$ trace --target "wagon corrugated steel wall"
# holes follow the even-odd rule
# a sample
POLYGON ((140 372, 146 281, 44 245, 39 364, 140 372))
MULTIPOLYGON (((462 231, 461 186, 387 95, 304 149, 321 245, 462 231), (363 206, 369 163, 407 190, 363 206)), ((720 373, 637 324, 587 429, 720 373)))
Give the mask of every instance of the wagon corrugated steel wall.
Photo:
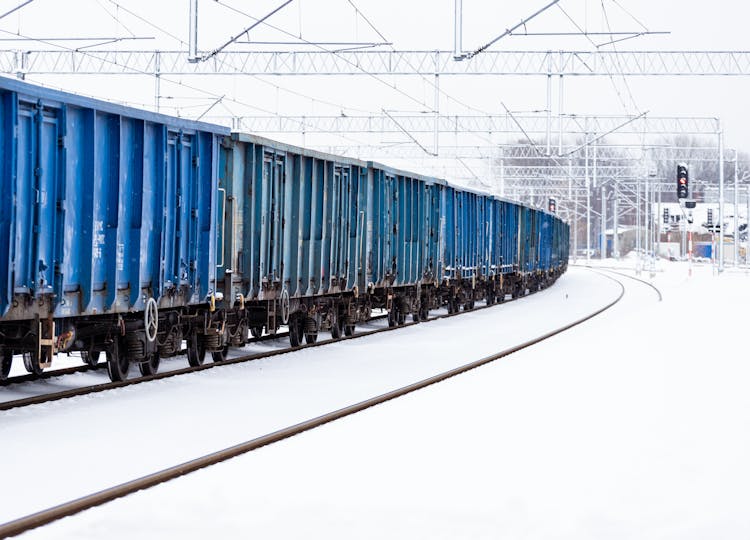
POLYGON ((5 319, 46 317, 51 310, 58 317, 141 310, 145 298, 155 297, 163 307, 203 301, 213 285, 215 240, 211 225, 215 209, 216 164, 219 137, 226 133, 224 128, 166 117, 0 78, 0 161, 3 170, 0 179, 0 311, 5 319))
POLYGON ((234 134, 223 143, 221 154, 219 188, 226 191, 226 202, 219 227, 224 231, 223 250, 218 259, 219 281, 223 281, 231 270, 233 295, 241 294, 246 300, 268 300, 279 297, 285 290, 291 298, 338 293, 364 288, 367 281, 367 215, 372 188, 367 166, 364 162, 324 154, 274 142, 263 138, 244 134, 234 134))
POLYGON ((401 171, 378 164, 369 163, 372 192, 372 213, 368 213, 369 249, 371 265, 371 282, 377 286, 409 286, 418 284, 424 280, 433 281, 438 272, 440 222, 439 203, 442 186, 431 178, 401 171))

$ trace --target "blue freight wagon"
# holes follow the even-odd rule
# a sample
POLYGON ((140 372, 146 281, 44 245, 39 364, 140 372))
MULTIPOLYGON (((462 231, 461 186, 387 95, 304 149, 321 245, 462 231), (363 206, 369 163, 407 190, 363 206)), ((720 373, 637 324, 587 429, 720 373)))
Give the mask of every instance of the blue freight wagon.
POLYGON ((308 150, 198 122, 187 121, 45 89, 14 80, 0 79, 0 378, 7 377, 14 357, 22 356, 26 369, 36 374, 49 365, 54 353, 80 351, 85 361, 95 366, 104 351, 111 379, 122 380, 133 362, 144 375, 156 372, 160 358, 180 354, 186 343, 188 362, 197 367, 209 352, 214 360, 225 359, 229 346, 242 346, 252 337, 288 326, 291 346, 314 342, 322 330, 336 338, 353 333, 356 324, 369 319, 373 309, 387 310, 390 326, 426 318, 431 309, 447 306, 449 312, 471 309, 478 300, 491 304, 549 286, 567 269, 569 226, 551 214, 476 191, 457 188, 442 180, 374 163, 308 150))
POLYGON ((190 306, 206 303, 215 279, 215 237, 211 223, 216 210, 218 142, 229 131, 220 127, 181 120, 47 89, 9 79, 0 79, 0 326, 2 341, 2 374, 7 375, 14 352, 22 354, 27 370, 37 373, 49 365, 54 351, 80 351, 94 364, 103 350, 108 356, 112 379, 123 378, 131 361, 138 362, 146 373, 154 371, 160 355, 181 349, 181 335, 163 336, 160 327, 180 326, 183 315, 190 312, 190 306))

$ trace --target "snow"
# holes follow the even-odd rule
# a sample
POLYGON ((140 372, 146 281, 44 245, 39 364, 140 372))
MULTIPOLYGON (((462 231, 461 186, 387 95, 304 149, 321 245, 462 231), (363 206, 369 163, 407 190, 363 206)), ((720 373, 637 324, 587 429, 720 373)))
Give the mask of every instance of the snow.
MULTIPOLYGON (((748 426, 750 369, 745 352, 750 277, 742 270, 715 276, 711 266, 694 266, 690 277, 685 263, 662 263, 653 280, 665 297, 661 303, 652 288, 619 275, 627 291, 621 303, 582 326, 469 373, 282 442, 25 534, 28 538, 235 537, 252 535, 263 538, 747 538, 750 534, 750 430, 748 426)), ((5 471, 1 521, 186 460, 490 354, 609 302, 621 291, 613 281, 590 269, 573 268, 552 288, 518 302, 449 319, 276 358, 2 414, 0 429, 2 462, 20 464, 5 471), (67 468, 45 467, 44 452, 67 468)))

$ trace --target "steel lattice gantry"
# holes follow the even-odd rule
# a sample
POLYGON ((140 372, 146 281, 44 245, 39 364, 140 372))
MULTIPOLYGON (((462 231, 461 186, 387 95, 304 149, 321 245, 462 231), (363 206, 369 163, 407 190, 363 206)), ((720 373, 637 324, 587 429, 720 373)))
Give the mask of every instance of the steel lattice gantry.
MULTIPOLYGON (((439 156, 446 159, 499 160, 507 158, 512 159, 514 163, 535 162, 540 160, 539 151, 530 145, 496 144, 483 143, 474 145, 456 145, 446 144, 441 146, 439 156)), ((385 157, 399 159, 420 159, 426 156, 425 151, 416 145, 402 144, 380 145, 364 144, 334 145, 316 145, 317 150, 336 155, 342 155, 364 159, 381 159, 385 157)), ((651 159, 655 161, 717 162, 717 147, 677 147, 664 145, 647 147, 651 159)), ((633 146, 597 146, 597 159, 609 162, 610 166, 615 165, 625 166, 644 162, 644 147, 639 145, 633 146)), ((566 166, 568 157, 553 156, 562 166, 566 166)), ((572 152, 575 148, 564 146, 562 156, 572 152)))
POLYGON ((0 72, 16 75, 31 74, 101 74, 256 75, 497 75, 628 76, 750 76, 750 51, 486 51, 469 60, 455 61, 451 51, 221 51, 204 62, 190 63, 185 51, 155 51, 135 50, 125 51, 89 49, 83 50, 0 50, 0 72))
MULTIPOLYGON (((382 115, 367 116, 245 116, 236 118, 242 128, 255 133, 315 133, 401 133, 405 131, 411 133, 446 133, 519 134, 519 124, 528 135, 547 134, 549 118, 543 115, 437 115, 432 114, 414 115, 382 115)), ((615 131, 619 134, 682 135, 704 135, 717 133, 720 129, 717 118, 703 117, 656 117, 563 115, 552 117, 555 122, 562 121, 562 126, 556 125, 555 130, 560 129, 567 135, 601 134, 615 131)), ((219 118, 209 115, 205 118, 219 118)))

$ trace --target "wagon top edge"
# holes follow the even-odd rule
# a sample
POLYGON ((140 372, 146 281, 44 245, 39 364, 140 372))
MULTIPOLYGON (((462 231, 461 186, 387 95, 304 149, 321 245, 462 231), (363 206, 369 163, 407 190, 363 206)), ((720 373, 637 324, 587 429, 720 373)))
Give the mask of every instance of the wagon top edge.
POLYGON ((226 135, 230 134, 230 129, 224 126, 176 117, 97 99, 25 82, 16 79, 0 76, 0 90, 18 93, 19 97, 28 101, 37 101, 48 102, 54 105, 65 105, 90 109, 102 112, 169 126, 180 129, 213 133, 219 135, 226 135))

